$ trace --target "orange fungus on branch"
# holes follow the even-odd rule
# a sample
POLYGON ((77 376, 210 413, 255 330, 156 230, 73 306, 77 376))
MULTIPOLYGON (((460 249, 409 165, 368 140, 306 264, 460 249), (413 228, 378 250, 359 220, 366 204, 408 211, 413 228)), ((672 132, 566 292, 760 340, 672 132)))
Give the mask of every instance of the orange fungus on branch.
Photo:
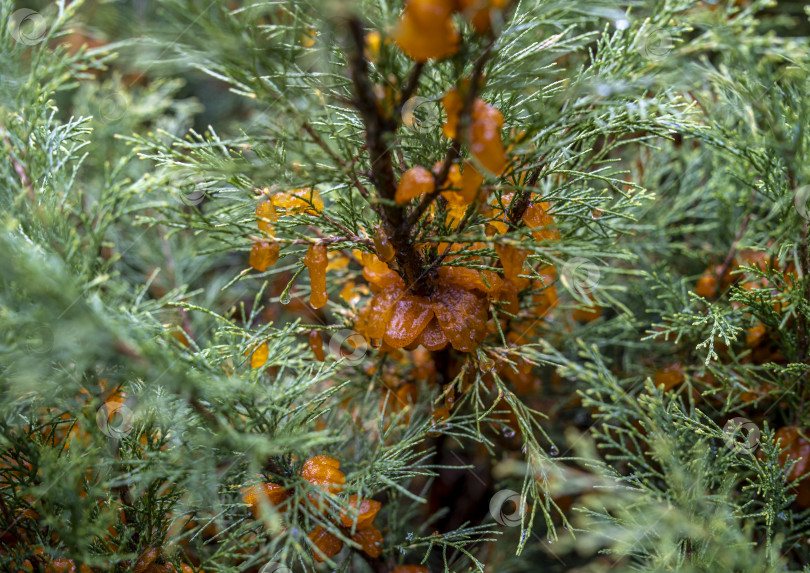
POLYGON ((452 15, 455 5, 454 0, 408 0, 395 28, 393 36, 396 43, 403 52, 411 59, 418 62, 425 62, 432 59, 441 59, 454 55, 459 49, 459 35, 453 24, 452 15))
POLYGON ((311 289, 310 298, 310 303, 313 308, 321 308, 326 305, 328 299, 326 291, 326 269, 328 264, 326 244, 317 243, 309 246, 307 253, 303 260, 308 269, 310 280, 311 289))

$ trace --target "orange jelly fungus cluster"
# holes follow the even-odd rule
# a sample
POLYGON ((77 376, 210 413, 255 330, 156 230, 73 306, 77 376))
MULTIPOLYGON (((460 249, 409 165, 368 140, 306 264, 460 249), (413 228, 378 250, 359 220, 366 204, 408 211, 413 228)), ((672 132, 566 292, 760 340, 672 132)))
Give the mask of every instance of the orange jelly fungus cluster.
POLYGON ((458 52, 460 41, 460 36, 453 23, 452 18, 454 12, 460 12, 469 19, 474 30, 479 34, 488 34, 492 27, 491 16, 493 9, 503 9, 507 0, 408 0, 397 24, 394 34, 394 40, 402 51, 413 60, 419 62, 450 57, 458 52))
MULTIPOLYGON (((480 98, 476 98, 473 102, 469 131, 466 135, 473 156, 487 169, 497 175, 502 174, 507 164, 506 154, 501 138, 501 130, 504 124, 503 116, 500 111, 480 98)), ((454 139, 458 136, 458 128, 464 104, 464 98, 458 88, 453 88, 444 95, 442 102, 447 114, 447 120, 442 129, 444 135, 449 138, 454 139)))
MULTIPOLYGON (((490 301, 503 303, 505 311, 514 314, 518 312, 518 292, 530 286, 538 292, 533 296, 539 317, 545 315, 557 302, 556 290, 552 284, 556 273, 552 266, 540 268, 538 280, 521 277, 528 253, 513 246, 496 243, 495 248, 503 268, 503 277, 495 271, 474 269, 458 266, 442 266, 438 268, 436 289, 428 296, 420 296, 410 292, 401 277, 374 254, 356 252, 363 265, 363 276, 369 283, 374 294, 367 306, 359 312, 355 327, 374 347, 415 349, 420 345, 431 351, 440 350, 449 345, 457 351, 470 352, 482 343, 488 334, 488 311, 490 301)), ((548 238, 559 237, 551 217, 540 203, 534 203, 523 216, 535 234, 548 238)), ((438 247, 439 252, 450 251, 445 261, 449 263, 464 258, 465 262, 484 265, 483 257, 458 254, 451 254, 463 250, 464 245, 441 243, 438 247)), ((496 220, 492 232, 506 231, 507 225, 496 220)), ((483 249, 487 245, 475 242, 471 249, 483 249)), ((489 212, 498 217, 498 207, 489 212)), ((511 201, 511 196, 504 196, 507 201, 511 201)))
MULTIPOLYGON (((369 556, 376 558, 381 555, 384 540, 381 531, 372 524, 381 507, 381 503, 374 500, 363 499, 356 495, 351 495, 348 501, 348 511, 342 510, 333 520, 335 526, 339 528, 369 556)), ((343 490, 346 482, 345 475, 340 470, 340 462, 332 457, 320 455, 309 459, 304 463, 300 473, 301 477, 319 489, 320 495, 308 495, 309 503, 320 513, 328 508, 323 502, 323 495, 331 496, 340 494, 343 490)), ((252 513, 256 519, 261 518, 261 503, 274 505, 279 511, 286 511, 285 503, 290 497, 290 493, 283 487, 273 483, 262 483, 242 489, 242 495, 244 502, 250 505, 252 513)), ((340 538, 321 526, 317 526, 308 536, 316 550, 314 554, 315 561, 319 562, 333 557, 342 550, 344 543, 340 538)))
MULTIPOLYGON (((283 215, 300 213, 317 214, 323 209, 323 202, 318 191, 308 188, 293 189, 287 192, 279 192, 272 194, 269 188, 264 188, 262 192, 264 199, 256 206, 255 213, 257 220, 257 226, 260 231, 271 237, 275 235, 273 225, 278 219, 280 209, 283 215)), ((263 272, 269 267, 275 265, 279 258, 280 252, 280 245, 275 241, 259 239, 253 242, 249 259, 250 266, 256 270, 263 272)))

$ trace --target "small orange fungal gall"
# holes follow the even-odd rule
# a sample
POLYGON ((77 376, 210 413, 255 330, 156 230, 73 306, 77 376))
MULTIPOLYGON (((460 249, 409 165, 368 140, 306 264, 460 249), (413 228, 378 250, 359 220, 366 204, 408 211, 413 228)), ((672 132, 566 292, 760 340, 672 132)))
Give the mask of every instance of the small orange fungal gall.
POLYGON ((372 525, 358 531, 350 538, 354 541, 359 544, 364 552, 373 558, 379 557, 382 553, 382 548, 384 543, 384 539, 379 529, 372 525))
POLYGON ((418 62, 425 62, 432 59, 441 59, 451 56, 459 50, 459 35, 453 24, 452 17, 455 2, 451 0, 408 0, 394 30, 393 38, 401 50, 411 59, 418 62))
POLYGON ((313 550, 313 556, 316 562, 321 562, 327 559, 331 559, 341 551, 344 545, 342 540, 326 530, 322 526, 318 526, 311 534, 307 535, 315 547, 313 550))
POLYGON ((325 244, 318 243, 309 245, 307 253, 303 259, 304 263, 307 267, 310 279, 311 292, 310 295, 310 303, 312 307, 317 309, 325 306, 328 300, 326 290, 326 269, 328 265, 327 249, 325 244))
POLYGON ((279 258, 280 254, 280 244, 273 242, 261 241, 257 241, 252 244, 249 260, 249 265, 257 271, 263 272, 269 267, 275 265, 279 258))
POLYGON ((386 263, 394 259, 396 253, 388 238, 388 237, 382 227, 378 225, 374 228, 375 233, 373 239, 377 255, 380 260, 386 263))
POLYGON ((278 216, 274 206, 271 200, 264 200, 258 204, 255 210, 258 228, 263 231, 272 236, 274 232, 272 224, 277 221, 278 216))
POLYGON ((253 368, 260 368, 267 363, 269 356, 269 347, 266 341, 251 350, 248 350, 244 355, 250 355, 250 366, 253 368))
POLYGON ((396 203, 400 205, 408 203, 412 199, 421 195, 432 193, 435 189, 435 182, 433 174, 427 169, 421 166, 415 166, 404 172, 398 184, 395 196, 396 203))
POLYGON ((321 334, 316 330, 311 330, 309 333, 309 344, 311 349, 317 360, 322 362, 325 361, 325 353, 323 347, 323 340, 321 334))
POLYGON ((341 492, 345 484, 345 475, 339 470, 340 466, 340 462, 332 457, 320 455, 309 459, 305 462, 301 471, 301 476, 306 480, 322 489, 328 493, 336 494, 341 492))
MULTIPOLYGON (((356 495, 351 495, 349 503, 349 507, 356 512, 356 529, 361 530, 370 526, 381 508, 381 503, 374 500, 361 499, 356 495)), ((340 517, 341 524, 345 527, 349 528, 355 526, 355 513, 341 512, 340 517)))
POLYGON ((243 501, 251 506, 251 511, 256 519, 261 519, 261 503, 267 503, 274 506, 280 506, 289 498, 289 494, 286 489, 281 486, 271 482, 267 482, 247 487, 242 489, 242 497, 243 501))
POLYGON ((322 211, 324 204, 317 189, 307 188, 299 188, 284 192, 279 192, 274 194, 271 199, 274 207, 283 209, 285 214, 305 213, 313 215, 316 215, 322 211))

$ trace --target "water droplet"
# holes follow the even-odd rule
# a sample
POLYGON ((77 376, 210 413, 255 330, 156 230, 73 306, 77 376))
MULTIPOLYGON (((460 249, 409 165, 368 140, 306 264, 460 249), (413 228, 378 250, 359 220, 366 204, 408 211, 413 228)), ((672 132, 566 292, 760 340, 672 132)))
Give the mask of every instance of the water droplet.
POLYGON ((371 338, 370 343, 371 347, 375 349, 379 349, 382 346, 383 340, 379 338, 371 338))
POLYGON ((550 545, 551 544, 553 543, 553 539, 551 535, 547 536, 547 541, 550 545))
POLYGON ((492 370, 494 366, 494 361, 488 358, 489 357, 485 357, 479 361, 480 369, 484 372, 488 372, 492 370))
POLYGON ((510 427, 506 426, 505 426, 503 430, 503 436, 507 438, 512 438, 514 437, 516 433, 514 429, 510 427))
POLYGON ((552 445, 549 449, 549 453, 551 456, 555 456, 559 455, 559 451, 556 446, 552 445))
POLYGON ((284 291, 279 298, 280 303, 285 305, 290 303, 291 297, 289 291, 284 291))

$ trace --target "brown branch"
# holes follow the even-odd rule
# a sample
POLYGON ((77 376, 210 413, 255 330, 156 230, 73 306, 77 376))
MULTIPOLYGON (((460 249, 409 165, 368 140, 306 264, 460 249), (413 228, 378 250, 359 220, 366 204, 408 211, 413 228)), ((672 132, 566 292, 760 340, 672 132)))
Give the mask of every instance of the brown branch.
POLYGON ((397 107, 397 113, 401 116, 403 107, 411 98, 417 89, 419 80, 424 67, 424 63, 420 62, 415 65, 402 89, 400 97, 400 101, 397 107))
POLYGON ((517 228, 523 216, 531 203, 531 193, 530 189, 534 187, 539 179, 541 169, 537 168, 528 179, 524 188, 519 191, 513 199, 507 212, 508 221, 513 228, 517 228))
POLYGON ((424 261, 411 242, 411 229, 404 215, 404 209, 394 203, 397 184, 392 157, 393 138, 397 125, 397 121, 383 115, 378 108, 376 96, 368 77, 368 64, 364 55, 365 37, 362 22, 356 17, 349 17, 348 25, 353 45, 349 58, 349 70, 354 89, 354 105, 360 113, 364 123, 366 135, 366 147, 369 155, 371 172, 370 177, 380 197, 386 201, 380 207, 385 231, 396 253, 395 259, 404 276, 405 281, 413 291, 426 295, 430 288, 421 278, 424 261))

